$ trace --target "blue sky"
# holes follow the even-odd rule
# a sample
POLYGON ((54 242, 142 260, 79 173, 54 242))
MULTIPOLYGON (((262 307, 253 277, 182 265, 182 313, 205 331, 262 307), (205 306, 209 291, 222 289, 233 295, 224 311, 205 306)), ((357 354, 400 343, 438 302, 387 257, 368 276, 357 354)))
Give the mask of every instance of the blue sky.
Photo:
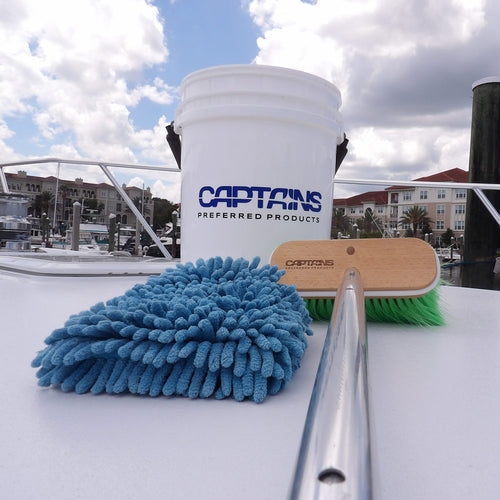
MULTIPOLYGON (((0 2, 0 157, 3 162, 50 156, 65 158, 168 165, 175 164, 165 140, 165 125, 172 120, 179 101, 178 89, 183 78, 197 69, 226 64, 268 64, 308 71, 332 82, 341 90, 343 103, 341 109, 350 146, 339 176, 406 180, 457 167, 468 169, 472 87, 473 81, 498 74, 500 4, 494 0, 55 0, 18 0, 0 2)), ((135 177, 120 175, 122 182, 150 186, 154 194, 179 202, 179 175, 142 174, 135 177)), ((88 181, 102 181, 94 167, 79 172, 65 166, 61 176, 71 179, 81 175, 88 181)), ((29 168, 36 175, 54 174, 55 166, 29 168)))
MULTIPOLYGON (((257 54, 257 39, 259 31, 248 14, 242 7, 238 0, 218 0, 212 1, 196 0, 188 1, 178 0, 174 2, 168 0, 155 3, 163 20, 164 32, 169 52, 168 62, 160 67, 156 67, 146 72, 146 77, 152 79, 159 74, 174 87, 178 87, 185 76, 197 70, 217 65, 251 63, 257 54)), ((157 120, 155 104, 149 101, 142 101, 132 114, 135 123, 141 127, 153 127, 157 120)), ((179 101, 176 97, 172 105, 166 107, 164 113, 173 118, 174 112, 179 101)))

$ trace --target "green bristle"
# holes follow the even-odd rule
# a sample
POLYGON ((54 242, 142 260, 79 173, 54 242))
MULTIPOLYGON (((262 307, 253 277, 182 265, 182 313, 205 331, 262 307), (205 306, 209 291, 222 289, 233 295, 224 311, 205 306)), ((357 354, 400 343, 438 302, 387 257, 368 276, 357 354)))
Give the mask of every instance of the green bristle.
MULTIPOLYGON (((445 324, 444 318, 439 307, 439 303, 438 286, 425 295, 415 298, 365 299, 365 308, 366 320, 369 322, 380 322, 406 324, 414 324, 422 326, 439 326, 445 324)), ((305 302, 310 315, 313 320, 329 320, 333 310, 334 299, 306 299, 305 302)))

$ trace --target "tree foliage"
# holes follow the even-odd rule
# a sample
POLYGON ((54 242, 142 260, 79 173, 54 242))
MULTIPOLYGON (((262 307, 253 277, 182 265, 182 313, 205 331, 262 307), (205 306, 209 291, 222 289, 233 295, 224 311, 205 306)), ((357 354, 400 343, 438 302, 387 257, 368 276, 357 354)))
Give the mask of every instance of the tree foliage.
POLYGON ((334 208, 332 212, 331 237, 336 238, 339 232, 341 233, 345 233, 349 231, 350 225, 348 218, 345 214, 343 210, 338 208, 334 208))
POLYGON ((401 218, 400 216, 399 223, 402 224, 408 224, 412 230, 413 236, 417 237, 419 229, 430 225, 433 221, 428 215, 426 210, 420 207, 415 205, 407 210, 401 218))
POLYGON ((164 228, 167 222, 172 222, 172 212, 176 211, 180 211, 179 205, 173 203, 168 200, 154 197, 153 200, 154 205, 153 224, 153 229, 156 230, 164 228))
POLYGON ((449 228, 447 228, 447 230, 442 234, 441 239, 442 243, 446 246, 450 246, 452 241, 452 238, 455 236, 453 231, 449 228))
POLYGON ((374 216, 373 212, 371 208, 367 208, 363 217, 357 219, 356 223, 361 231, 362 237, 382 237, 383 233, 382 226, 383 228, 383 223, 381 219, 374 216))
POLYGON ((54 195, 49 191, 43 191, 42 193, 36 196, 33 205, 33 215, 40 218, 43 213, 49 214, 49 208, 54 201, 54 195))

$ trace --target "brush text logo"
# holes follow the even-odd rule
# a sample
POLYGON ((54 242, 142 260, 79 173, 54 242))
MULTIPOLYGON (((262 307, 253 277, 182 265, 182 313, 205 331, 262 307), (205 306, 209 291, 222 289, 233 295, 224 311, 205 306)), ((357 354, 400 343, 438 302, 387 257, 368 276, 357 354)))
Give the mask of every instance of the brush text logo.
POLYGON ((306 268, 317 267, 330 267, 334 266, 334 259, 313 259, 305 260, 307 259, 294 260, 290 259, 285 261, 285 267, 303 268, 308 267, 306 268))

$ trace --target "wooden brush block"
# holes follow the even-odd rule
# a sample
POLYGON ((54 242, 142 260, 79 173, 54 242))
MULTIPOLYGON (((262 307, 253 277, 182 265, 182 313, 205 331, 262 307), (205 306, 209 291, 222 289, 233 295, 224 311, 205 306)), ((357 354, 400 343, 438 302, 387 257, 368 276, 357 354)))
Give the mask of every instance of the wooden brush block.
POLYGON ((287 284, 294 284, 300 292, 319 292, 316 296, 311 293, 302 294, 311 297, 324 297, 329 296, 327 292, 336 291, 340 285, 347 269, 356 268, 360 273, 366 296, 398 297, 403 296, 416 296, 425 294, 436 285, 439 279, 439 263, 432 247, 422 240, 414 238, 400 238, 398 239, 356 239, 334 240, 290 241, 279 246, 274 252, 271 258, 271 263, 286 271, 280 282, 287 284))

